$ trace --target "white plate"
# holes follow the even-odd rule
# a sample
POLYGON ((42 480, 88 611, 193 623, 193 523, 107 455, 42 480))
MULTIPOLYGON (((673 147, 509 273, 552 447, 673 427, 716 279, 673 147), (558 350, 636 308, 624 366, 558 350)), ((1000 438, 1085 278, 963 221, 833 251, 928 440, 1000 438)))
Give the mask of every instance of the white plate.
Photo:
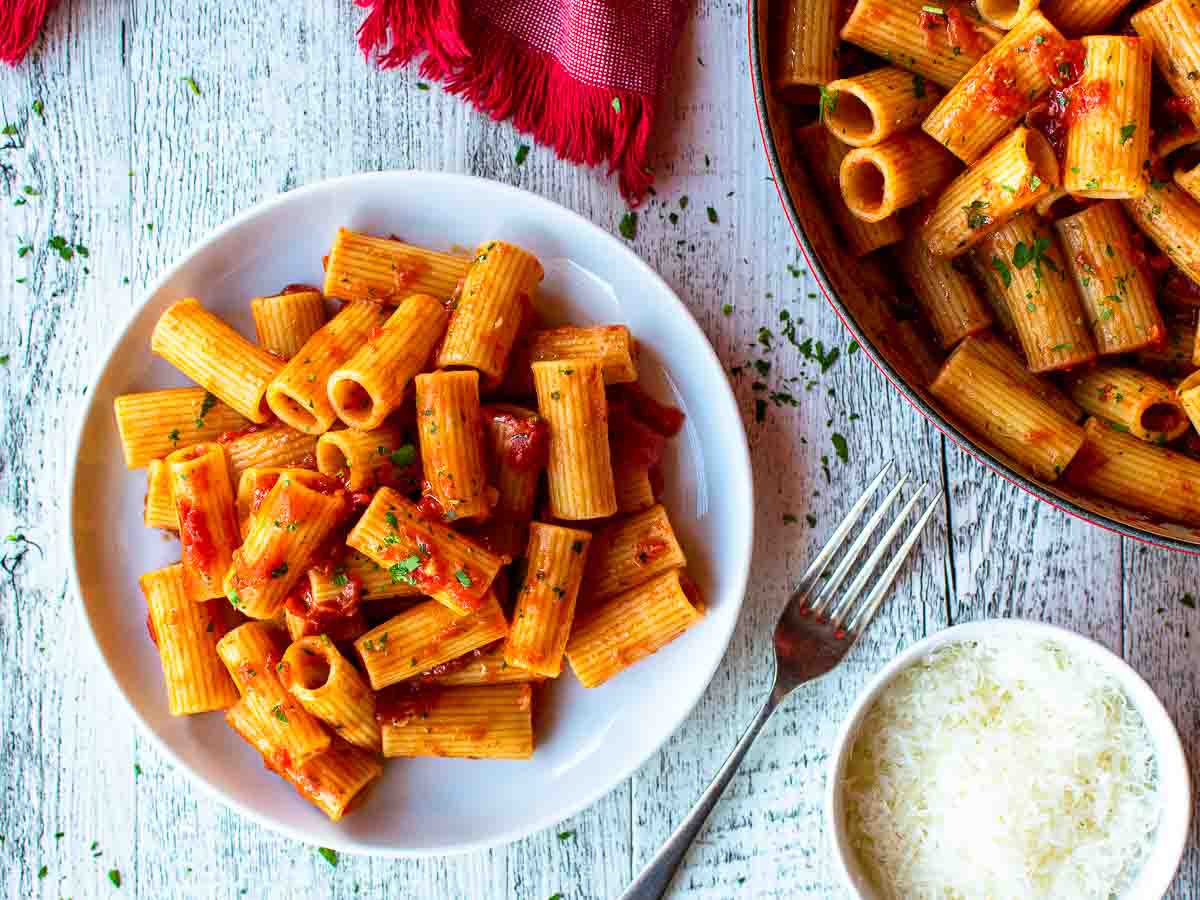
POLYGON ((395 171, 339 178, 279 196, 249 210, 206 237, 160 278, 105 358, 77 435, 68 520, 74 567, 84 613, 105 669, 143 727, 178 768, 230 806, 264 825, 301 840, 347 851, 396 856, 458 852, 511 841, 570 816, 614 788, 651 755, 683 721, 703 693, 727 647, 745 592, 752 546, 753 496, 748 450, 739 412, 722 367, 698 326, 664 281, 615 238, 562 207, 515 188, 465 176, 395 171), (549 687, 535 713, 537 748, 531 761, 390 760, 365 804, 336 826, 263 767, 261 759, 214 714, 173 719, 168 713, 157 653, 145 630, 146 606, 136 581, 142 573, 178 560, 178 542, 142 527, 145 470, 126 471, 111 409, 114 397, 124 393, 189 383, 149 350, 150 331, 168 304, 190 294, 251 336, 250 297, 275 293, 288 282, 322 283, 321 261, 339 226, 402 238, 434 249, 469 248, 488 238, 508 239, 537 253, 547 271, 536 305, 564 322, 626 322, 642 346, 641 375, 647 389, 687 413, 686 430, 667 447, 665 502, 709 608, 705 620, 668 647, 597 689, 584 690, 568 672, 549 687))

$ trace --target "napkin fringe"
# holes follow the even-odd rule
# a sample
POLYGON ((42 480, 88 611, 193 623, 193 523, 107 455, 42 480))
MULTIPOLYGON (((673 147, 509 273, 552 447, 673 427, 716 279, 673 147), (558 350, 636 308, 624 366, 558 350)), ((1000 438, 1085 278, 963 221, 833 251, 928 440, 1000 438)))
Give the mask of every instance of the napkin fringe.
POLYGON ((421 76, 442 83, 447 92, 459 95, 496 120, 511 119, 516 129, 531 134, 536 141, 554 148, 560 159, 596 166, 607 161, 609 174, 617 173, 621 192, 631 207, 639 204, 653 183, 653 174, 647 165, 655 108, 651 98, 640 93, 588 85, 573 77, 554 58, 501 29, 480 27, 463 15, 459 0, 356 0, 368 13, 358 32, 360 48, 383 69, 406 65, 422 52, 421 76))
POLYGON ((20 63, 38 36, 48 14, 56 4, 58 0, 5 0, 0 6, 0 60, 12 67, 20 63))

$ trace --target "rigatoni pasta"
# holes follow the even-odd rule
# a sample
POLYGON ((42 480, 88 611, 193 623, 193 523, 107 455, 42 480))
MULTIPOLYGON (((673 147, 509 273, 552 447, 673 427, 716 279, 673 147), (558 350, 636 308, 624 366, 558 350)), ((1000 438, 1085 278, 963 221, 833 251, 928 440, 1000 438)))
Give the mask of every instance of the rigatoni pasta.
POLYGON ((318 290, 287 290, 279 295, 254 298, 250 303, 259 345, 284 360, 290 360, 313 335, 325 325, 327 318, 325 301, 318 290))
MULTIPOLYGON (((143 576, 150 638, 158 645, 172 715, 224 709, 226 723, 260 753, 265 764, 335 822, 352 810, 383 770, 376 755, 527 759, 535 750, 534 686, 560 675, 588 576, 598 585, 576 666, 594 684, 668 642, 701 617, 698 594, 680 568, 687 560, 655 495, 662 489, 664 445, 684 427, 684 413, 660 403, 638 385, 638 343, 620 323, 540 328, 529 301, 543 272, 534 253, 499 240, 485 241, 473 261, 342 230, 328 260, 327 292, 348 304, 328 322, 321 292, 293 285, 277 296, 247 298, 261 347, 254 347, 191 300, 164 315, 167 355, 203 381, 199 387, 125 395, 113 404, 128 465, 147 466, 144 524, 179 534, 181 562, 143 576), (599 531, 611 571, 588 568, 589 548, 598 538, 572 521, 602 519, 622 515, 599 531), (279 407, 277 420, 258 410, 255 422, 219 399, 261 404, 260 386, 279 407), (549 513, 568 520, 532 523, 543 469, 549 469, 549 513), (500 401, 480 406, 481 388, 503 397, 538 395, 539 409, 500 401), (247 346, 252 360, 271 359, 253 391, 253 366, 239 356, 247 346), (167 328, 180 313, 194 331, 167 328), (608 660, 592 654, 607 642, 616 648, 608 660), (638 582, 627 599, 612 592, 638 582)), ((867 282, 879 290, 882 271, 867 282)))
POLYGON ((1132 16, 1131 23, 1138 34, 1151 43, 1154 61, 1173 92, 1186 102, 1181 106, 1193 123, 1200 127, 1200 65, 1200 42, 1195 38, 1200 32, 1200 10, 1194 0, 1162 0, 1139 11, 1132 16))
POLYGON ((1156 244, 1177 267, 1195 283, 1200 284, 1200 226, 1200 203, 1190 197, 1174 184, 1169 182, 1155 182, 1145 194, 1135 199, 1122 201, 1125 209, 1139 229, 1156 244))
POLYGON ((382 326, 389 309, 377 303, 365 300, 347 304, 336 316, 310 337, 271 382, 267 390, 267 401, 276 416, 296 430, 318 436, 332 426, 337 417, 329 398, 328 384, 331 375, 365 343, 373 330, 382 326))
POLYGON ((1188 429, 1189 421, 1178 396, 1172 386, 1149 374, 1126 366, 1098 366, 1081 373, 1072 379, 1070 389, 1072 398, 1089 414, 1104 419, 1114 428, 1125 431, 1142 440, 1160 444, 1165 444, 1179 437, 1188 429))
POLYGON ((896 258, 909 286, 937 335, 943 347, 950 348, 965 336, 984 330, 992 324, 993 317, 989 308, 981 297, 964 264, 958 260, 933 256, 917 235, 913 234, 896 248, 896 258))
POLYGON ((616 512, 616 501, 608 438, 608 412, 601 364, 596 360, 565 360, 536 363, 532 365, 540 412, 550 429, 548 473, 550 508, 555 518, 570 520, 603 518, 616 512))
POLYGON ((427 294, 446 301, 454 296, 471 263, 468 257, 435 252, 396 240, 365 235, 341 228, 338 232, 328 257, 323 290, 325 296, 351 302, 364 300, 396 306, 411 294, 427 294))
POLYGON ((514 245, 501 241, 489 241, 479 246, 452 311, 437 361, 439 368, 468 367, 477 369, 489 385, 497 385, 503 378, 514 343, 521 328, 531 314, 533 295, 544 274, 542 266, 535 256, 514 245))
POLYGON ((878 144, 851 150, 842 161, 839 177, 843 197, 851 212, 859 218, 869 222, 878 222, 915 203, 939 193, 962 169, 958 161, 939 144, 918 132, 910 132, 893 136, 878 144))
POLYGON ((1142 39, 1116 36, 1087 36, 1082 42, 1085 49, 1084 70, 1069 123, 1063 172, 1063 187, 1077 196, 1114 199, 1140 197, 1147 189, 1146 163, 1149 158, 1150 136, 1151 62, 1149 49, 1142 39), (1104 102, 1090 105, 1082 98, 1090 96, 1104 96, 1104 102))
POLYGON ((841 142, 852 147, 873 146, 893 135, 917 126, 941 100, 944 91, 924 77, 897 67, 883 67, 858 75, 829 82, 826 86, 827 94, 832 97, 823 117, 824 126, 841 142))
POLYGON ((425 494, 436 502, 445 521, 487 519, 495 499, 495 489, 489 486, 483 450, 483 426, 479 395, 479 373, 475 371, 439 371, 416 376, 416 407, 421 456, 426 482, 425 494))
POLYGON ((249 420, 229 407, 203 388, 176 388, 122 395, 114 400, 114 413, 127 467, 131 469, 146 466, 151 460, 163 458, 172 452, 196 444, 215 440, 223 433, 241 430, 250 424, 249 420))
POLYGON ((369 334, 366 342, 341 366, 330 375, 328 383, 329 399, 338 417, 350 427, 362 430, 377 429, 400 404, 412 380, 425 367, 445 329, 448 313, 442 302, 427 294, 413 294, 404 299, 377 332, 369 334))
POLYGON ((271 413, 265 398, 268 385, 283 367, 283 363, 265 350, 252 344, 219 318, 203 308, 197 298, 185 298, 172 305, 160 316, 151 337, 151 349, 241 415, 257 423, 266 422, 271 413))
POLYGON ((224 609, 215 602, 195 602, 185 591, 182 567, 179 563, 144 574, 139 581, 149 609, 148 626, 159 653, 171 716, 181 716, 227 708, 238 701, 238 692, 218 656, 216 647, 225 630, 224 609))
POLYGON ((837 78, 839 5, 837 0, 785 0, 782 21, 783 32, 780 43, 780 51, 776 56, 774 80, 781 88, 823 85, 837 78))

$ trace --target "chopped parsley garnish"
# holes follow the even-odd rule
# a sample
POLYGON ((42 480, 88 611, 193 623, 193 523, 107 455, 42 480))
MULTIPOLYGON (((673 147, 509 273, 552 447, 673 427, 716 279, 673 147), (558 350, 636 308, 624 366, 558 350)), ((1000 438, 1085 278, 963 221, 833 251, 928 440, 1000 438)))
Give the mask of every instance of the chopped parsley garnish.
POLYGON ((40 117, 43 121, 45 120, 44 109, 44 102, 40 99, 35 99, 32 104, 31 107, 34 113, 40 117))
POLYGON ((284 562, 277 567, 273 569, 270 574, 272 578, 279 578, 285 576, 288 572, 288 564, 284 562))
POLYGON ((783 523, 787 525, 796 524, 799 520, 795 515, 791 514, 783 514, 782 519, 783 523))
POLYGON ((121 887, 121 876, 119 870, 113 869, 107 872, 109 881, 116 887, 121 887))
POLYGON ((823 122, 836 111, 838 100, 839 92, 835 91, 829 91, 823 84, 818 87, 820 92, 819 107, 819 119, 823 122))
POLYGON ((733 313, 734 308, 732 304, 727 303, 722 306, 722 314, 725 316, 729 316, 733 313))
POLYGON ((194 78, 194 77, 190 75, 179 79, 187 85, 194 95, 201 96, 202 94, 201 90, 194 78))
POLYGON ((338 855, 336 851, 326 847, 319 847, 318 852, 325 861, 331 866, 336 867, 338 864, 338 855))
POLYGON ((992 220, 984 211, 989 204, 986 200, 977 199, 962 208, 966 215, 967 226, 972 230, 987 226, 992 220))
POLYGON ((465 569, 459 569, 455 574, 456 579, 463 587, 472 587, 473 582, 470 576, 465 569))
POLYGON ((42 865, 38 871, 36 876, 40 879, 44 879, 48 873, 48 868, 46 865, 42 865))
POLYGON ((398 528, 398 520, 393 511, 388 511, 385 515, 385 520, 389 526, 393 528, 393 529, 398 528))
POLYGON ((1195 597, 1189 592, 1184 594, 1180 600, 1180 603, 1184 606, 1190 609, 1197 609, 1197 603, 1195 597))
POLYGON ((1020 270, 1032 263, 1036 279, 1040 281, 1042 277, 1042 265, 1044 264, 1052 271, 1058 274, 1059 270, 1055 262, 1047 253, 1051 246, 1049 238, 1037 237, 1031 246, 1019 241, 1013 251, 1013 265, 1020 270))
POLYGON ((1050 352, 1055 352, 1063 350, 1068 350, 1073 348, 1073 342, 1065 342, 1054 346, 1050 347, 1050 352))
POLYGON ((719 219, 717 211, 710 205, 707 209, 707 217, 709 222, 714 225, 719 223, 719 219))
POLYGON ((274 717, 278 720, 286 724, 288 723, 288 719, 282 705, 277 704, 271 710, 274 717))
POLYGON ((178 428, 171 430, 168 435, 168 439, 174 444, 178 444, 180 437, 180 433, 178 428))
POLYGON ((576 830, 567 830, 559 832, 557 836, 560 841, 565 841, 574 838, 576 834, 576 830))
POLYGON ((1007 264, 999 256, 993 256, 991 262, 992 268, 998 273, 1005 288, 1010 288, 1012 279, 1011 272, 1007 264))
POLYGON ((518 146, 515 156, 515 163, 518 167, 523 165, 530 151, 530 146, 523 144, 518 146))
POLYGON ((237 591, 234 590, 229 593, 228 598, 231 603, 234 607, 239 607, 242 601, 237 591))
POLYGON ((622 237, 628 240, 634 240, 636 236, 637 226, 637 213, 633 211, 629 211, 624 214, 619 224, 619 231, 622 237))
POLYGON ((1136 123, 1129 123, 1121 127, 1120 132, 1120 144, 1123 145, 1131 139, 1136 131, 1137 126, 1136 123))
POLYGON ((614 111, 619 114, 621 111, 621 102, 618 97, 614 97, 611 102, 611 106, 614 111))
POLYGON ((924 77, 920 75, 913 75, 913 88, 914 96, 919 99, 922 99, 926 97, 926 81, 924 77))
POLYGON ((421 566, 421 558, 417 555, 412 555, 391 566, 389 572, 393 583, 398 583, 402 581, 411 585, 416 583, 411 574, 411 573, 421 566))
POLYGON ((945 15, 945 9, 941 7, 930 5, 923 5, 921 8, 923 12, 929 13, 935 15, 945 15))
POLYGON ((201 430, 204 426, 205 417, 211 410, 216 405, 217 399, 213 394, 206 392, 202 402, 199 414, 195 421, 195 427, 201 430))
POLYGON ((584 547, 583 541, 579 540, 573 542, 572 547, 572 552, 577 553, 577 554, 582 552, 584 547))
POLYGON ((343 573, 338 573, 333 576, 332 580, 335 586, 342 587, 349 583, 349 578, 343 573))

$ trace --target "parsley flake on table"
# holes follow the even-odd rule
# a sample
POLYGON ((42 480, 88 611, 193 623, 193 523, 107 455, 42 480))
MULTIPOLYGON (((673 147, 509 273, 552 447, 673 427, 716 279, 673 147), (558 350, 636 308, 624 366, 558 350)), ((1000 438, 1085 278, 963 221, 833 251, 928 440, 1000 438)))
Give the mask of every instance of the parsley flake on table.
POLYGON ((530 151, 530 146, 522 144, 517 147, 515 158, 515 163, 518 167, 523 165, 530 151))
POLYGON ((121 887, 122 882, 120 872, 116 869, 108 870, 108 878, 113 885, 118 888, 121 887))
POLYGON ((831 436, 831 440, 834 446, 835 452, 840 461, 844 463, 848 463, 848 444, 846 439, 841 433, 835 433, 831 436))
POLYGON ((1184 606, 1190 609, 1197 609, 1197 602, 1194 596, 1189 591, 1180 598, 1180 603, 1184 606))
POLYGON ((719 219, 717 211, 710 205, 707 209, 707 216, 710 223, 715 225, 719 223, 719 219))
POLYGON ((557 836, 559 841, 565 841, 574 838, 576 834, 576 830, 567 830, 559 832, 557 836))
POLYGON ((321 847, 317 849, 320 855, 330 866, 335 867, 338 865, 338 855, 336 851, 326 847, 321 847))
POLYGON ((614 97, 611 102, 611 106, 614 111, 619 114, 622 108, 620 98, 614 97))
POLYGON ((181 78, 180 80, 187 85, 194 95, 198 97, 202 95, 201 89, 193 76, 189 75, 181 78))
POLYGON ((625 213, 619 223, 619 232, 621 236, 628 240, 634 240, 636 236, 637 226, 637 212, 630 211, 625 213))

